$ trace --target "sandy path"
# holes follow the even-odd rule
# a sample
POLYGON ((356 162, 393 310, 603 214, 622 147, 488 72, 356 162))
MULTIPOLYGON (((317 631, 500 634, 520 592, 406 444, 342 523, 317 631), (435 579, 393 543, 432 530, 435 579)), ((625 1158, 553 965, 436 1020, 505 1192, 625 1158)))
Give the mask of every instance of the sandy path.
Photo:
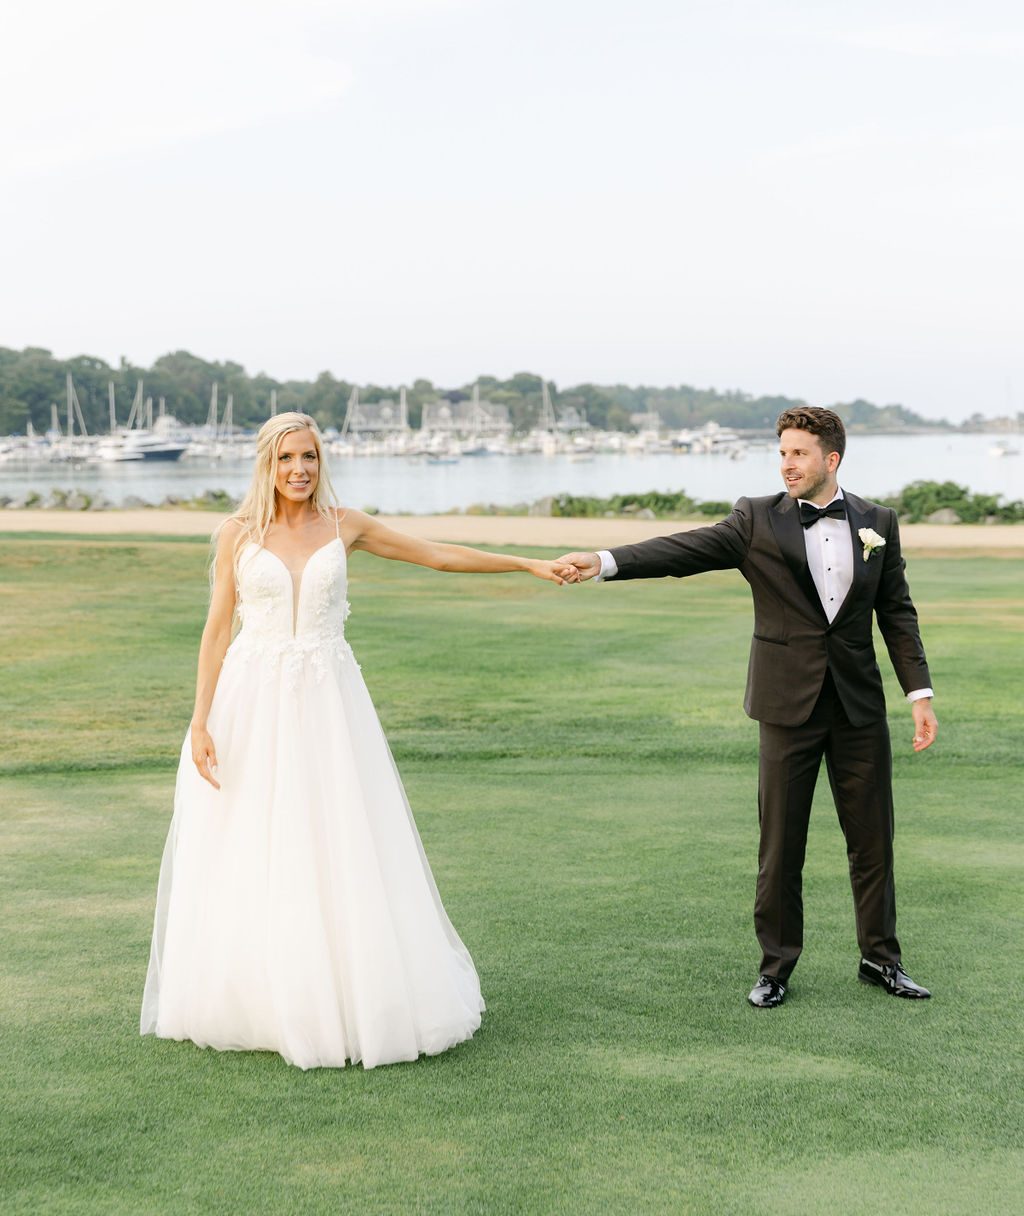
MULTIPOLYGON (((609 547, 639 541, 654 536, 702 526, 696 522, 547 518, 536 517, 443 515, 380 517, 384 522, 417 537, 469 544, 536 546, 556 549, 609 547)), ((0 534, 34 531, 102 535, 137 533, 190 536, 209 535, 221 517, 209 512, 152 509, 81 512, 53 510, 9 510, 0 512, 0 534)), ((1024 557, 1024 525, 988 526, 904 525, 901 531, 904 549, 988 552, 1024 557)))

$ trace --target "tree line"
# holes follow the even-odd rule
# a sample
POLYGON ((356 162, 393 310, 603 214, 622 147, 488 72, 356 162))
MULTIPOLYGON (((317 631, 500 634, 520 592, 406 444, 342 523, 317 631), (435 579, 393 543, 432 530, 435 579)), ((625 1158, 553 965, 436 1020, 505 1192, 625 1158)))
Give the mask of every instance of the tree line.
MULTIPOLYGON (((114 382, 119 424, 126 421, 138 380, 143 379, 146 396, 165 399, 167 411, 185 425, 201 425, 207 418, 212 385, 217 383, 221 409, 231 393, 235 425, 254 430, 269 416, 272 391, 276 391, 277 411, 294 410, 312 415, 322 428, 341 427, 354 383, 323 372, 313 380, 278 380, 262 372, 250 376, 238 362, 210 362, 183 350, 163 355, 146 369, 123 358, 115 368, 99 358, 83 355, 61 361, 45 348, 29 347, 21 351, 0 347, 0 434, 25 433, 29 421, 39 433, 49 428, 53 402, 63 420, 66 373, 70 371, 89 432, 106 432, 109 420, 108 383, 114 382)), ((556 411, 573 407, 598 429, 634 431, 633 415, 656 411, 667 428, 697 427, 709 421, 739 429, 770 430, 779 412, 806 403, 798 399, 688 386, 665 387, 583 384, 559 390, 548 381, 556 411)), ((476 382, 482 398, 508 407, 515 432, 526 432, 538 422, 542 402, 541 377, 522 371, 505 380, 485 375, 456 388, 439 388, 427 379, 417 379, 406 389, 410 424, 418 428, 424 404, 442 399, 457 401, 469 398, 476 382)), ((863 400, 832 405, 852 431, 950 427, 949 422, 929 420, 900 405, 878 406, 863 400)), ((396 387, 359 384, 360 400, 369 403, 399 396, 396 387)))

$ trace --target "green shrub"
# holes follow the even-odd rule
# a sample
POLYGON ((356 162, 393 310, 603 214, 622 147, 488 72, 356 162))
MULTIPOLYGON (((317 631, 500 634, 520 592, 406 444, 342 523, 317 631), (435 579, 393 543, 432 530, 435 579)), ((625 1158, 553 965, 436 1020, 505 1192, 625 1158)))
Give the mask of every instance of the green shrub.
POLYGON ((971 494, 968 488, 950 481, 938 482, 921 480, 914 482, 903 488, 897 495, 879 500, 882 504, 896 510, 901 517, 915 523, 923 520, 939 509, 953 509, 963 523, 979 523, 992 516, 1001 522, 1018 522, 1024 519, 1024 502, 1016 501, 1001 504, 999 495, 971 494))
MULTIPOLYGON (((921 522, 937 510, 951 508, 963 523, 981 523, 988 519, 1009 523, 1024 521, 1024 501, 1002 502, 999 495, 971 494, 967 487, 951 482, 915 481, 896 495, 878 500, 884 505, 895 509, 901 517, 912 522, 921 522)), ((683 492, 652 492, 613 495, 605 498, 561 494, 552 499, 551 515, 563 517, 629 517, 647 509, 660 519, 677 519, 698 516, 722 519, 730 513, 733 504, 725 501, 702 501, 691 498, 683 492)), ((499 513, 495 507, 491 513, 499 513)))
POLYGON ((652 492, 614 495, 608 498, 585 497, 562 494, 554 497, 551 509, 552 516, 567 517, 602 517, 609 513, 616 515, 632 515, 644 510, 651 510, 658 518, 681 518, 694 513, 698 503, 683 492, 673 493, 650 491, 652 492))

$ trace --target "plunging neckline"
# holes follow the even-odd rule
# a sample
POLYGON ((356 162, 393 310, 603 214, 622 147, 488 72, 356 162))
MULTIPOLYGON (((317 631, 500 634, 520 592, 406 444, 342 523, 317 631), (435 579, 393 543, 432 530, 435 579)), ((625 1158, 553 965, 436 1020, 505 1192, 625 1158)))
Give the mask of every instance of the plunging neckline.
POLYGON ((258 550, 268 554, 276 560, 288 576, 292 585, 292 629, 291 633, 293 640, 297 635, 297 624, 305 571, 310 563, 318 554, 332 545, 341 542, 341 536, 336 536, 311 552, 299 570, 297 581, 295 574, 280 556, 262 545, 257 546, 258 550))

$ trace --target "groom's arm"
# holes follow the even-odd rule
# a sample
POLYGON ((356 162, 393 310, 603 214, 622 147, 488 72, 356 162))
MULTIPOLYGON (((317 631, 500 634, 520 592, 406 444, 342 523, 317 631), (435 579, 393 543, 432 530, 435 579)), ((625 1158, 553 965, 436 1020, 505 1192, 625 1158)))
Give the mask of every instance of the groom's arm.
POLYGON ((905 694, 931 689, 932 685, 918 624, 918 616, 912 600, 905 573, 905 562, 901 552, 898 521, 895 511, 890 511, 889 527, 881 553, 883 560, 883 569, 874 605, 879 628, 886 645, 894 670, 905 694))
POLYGON ((613 566, 606 560, 602 562, 601 577, 616 580, 665 577, 684 577, 712 570, 736 568, 744 561, 750 546, 753 525, 750 500, 741 497, 728 517, 715 525, 655 538, 635 544, 616 547, 607 552, 613 566))

